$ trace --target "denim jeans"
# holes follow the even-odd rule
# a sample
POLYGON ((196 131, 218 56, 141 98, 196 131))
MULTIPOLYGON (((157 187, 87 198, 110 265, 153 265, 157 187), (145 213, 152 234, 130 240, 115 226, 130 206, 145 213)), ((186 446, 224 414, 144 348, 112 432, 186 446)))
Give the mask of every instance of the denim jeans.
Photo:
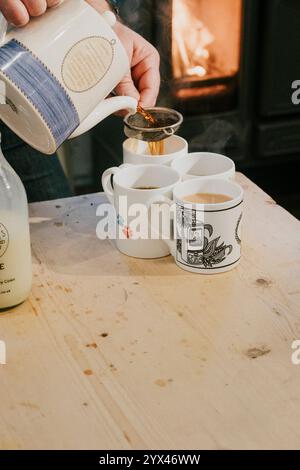
POLYGON ((2 137, 2 142, 1 144, 3 153, 8 162, 13 168, 19 176, 24 184, 29 202, 35 202, 69 197, 73 195, 67 179, 56 154, 50 156, 42 154, 25 143, 20 139, 9 129, 1 122, 0 129, 2 137))

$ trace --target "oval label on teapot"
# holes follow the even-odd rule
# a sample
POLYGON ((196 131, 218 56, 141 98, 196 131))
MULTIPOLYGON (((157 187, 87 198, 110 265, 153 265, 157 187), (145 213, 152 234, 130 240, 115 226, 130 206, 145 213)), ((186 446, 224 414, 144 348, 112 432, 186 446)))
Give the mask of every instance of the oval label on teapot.
POLYGON ((77 43, 69 50, 64 59, 62 66, 62 76, 65 86, 71 91, 79 93, 87 91, 97 85, 103 78, 109 70, 113 61, 115 40, 111 40, 101 37, 94 36, 94 37, 85 38, 77 43))
POLYGON ((4 255, 8 247, 9 243, 9 235, 7 230, 5 226, 1 223, 0 224, 0 258, 4 255))

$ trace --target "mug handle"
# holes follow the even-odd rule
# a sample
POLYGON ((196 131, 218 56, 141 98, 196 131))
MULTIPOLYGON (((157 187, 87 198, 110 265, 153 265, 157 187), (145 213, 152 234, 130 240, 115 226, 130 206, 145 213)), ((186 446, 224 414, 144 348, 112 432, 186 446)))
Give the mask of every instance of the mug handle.
MULTIPOLYGON (((169 205, 171 207, 174 203, 174 201, 169 198, 162 195, 158 196, 154 196, 148 203, 148 210, 149 210, 152 204, 161 204, 165 203, 169 205)), ((163 239, 162 240, 168 247, 172 256, 175 258, 176 256, 176 242, 174 238, 169 240, 163 239)), ((174 213, 171 213, 170 222, 170 224, 173 223, 175 228, 174 220, 173 217, 174 213)), ((159 232, 159 236, 162 236, 162 233, 160 229, 159 232)))
POLYGON ((124 163, 126 164, 123 164, 119 167, 113 167, 105 171, 102 176, 102 186, 105 193, 111 204, 114 204, 114 191, 111 182, 111 176, 113 176, 119 172, 120 170, 125 168, 134 166, 135 165, 124 163))
POLYGON ((118 173, 121 170, 117 167, 113 167, 108 169, 103 173, 102 178, 102 186, 106 196, 111 204, 114 205, 114 190, 111 183, 111 177, 118 173))

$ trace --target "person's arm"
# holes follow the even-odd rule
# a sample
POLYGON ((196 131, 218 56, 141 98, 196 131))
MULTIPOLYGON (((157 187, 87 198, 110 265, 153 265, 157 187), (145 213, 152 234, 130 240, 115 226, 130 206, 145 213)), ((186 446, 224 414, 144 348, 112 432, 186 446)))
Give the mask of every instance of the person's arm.
MULTIPOLYGON (((122 42, 125 48, 129 58, 131 66, 131 73, 125 76, 116 89, 117 94, 122 95, 128 95, 138 99, 139 103, 142 107, 153 107, 156 103, 160 87, 160 58, 156 49, 147 41, 141 36, 130 29, 118 21, 115 28, 116 33, 122 42)), ((107 2, 101 0, 85 0, 101 13, 108 7, 102 4, 107 2)), ((120 6, 120 0, 112 0, 108 2, 120 6)))
POLYGON ((160 57, 158 51, 147 41, 141 36, 122 24, 118 22, 115 28, 116 33, 122 42, 128 55, 131 65, 131 72, 125 76, 121 83, 117 86, 116 91, 120 95, 128 95, 138 99, 140 106, 145 108, 155 106, 160 88, 160 57))

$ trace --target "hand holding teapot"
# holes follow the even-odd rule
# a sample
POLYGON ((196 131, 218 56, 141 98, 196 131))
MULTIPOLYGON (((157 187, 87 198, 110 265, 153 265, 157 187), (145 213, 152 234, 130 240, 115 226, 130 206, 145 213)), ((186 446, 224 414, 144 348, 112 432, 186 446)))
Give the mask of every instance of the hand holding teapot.
POLYGON ((43 16, 32 19, 25 28, 14 29, 5 36, 4 42, 0 48, 0 81, 5 84, 5 104, 0 105, 0 117, 17 135, 34 148, 46 154, 53 154, 66 139, 78 136, 92 128, 110 114, 125 109, 136 112, 137 100, 128 96, 121 96, 105 99, 120 82, 130 69, 126 51, 112 28, 115 24, 116 19, 112 12, 107 11, 101 15, 84 0, 66 0, 59 6, 48 10, 43 16))

